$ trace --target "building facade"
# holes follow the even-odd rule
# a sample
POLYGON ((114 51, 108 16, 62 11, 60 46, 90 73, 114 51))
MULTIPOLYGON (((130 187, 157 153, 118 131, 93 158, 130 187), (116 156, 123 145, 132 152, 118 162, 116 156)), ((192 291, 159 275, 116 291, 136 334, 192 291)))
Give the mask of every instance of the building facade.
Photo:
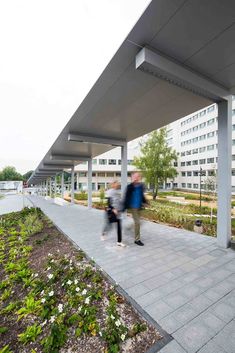
MULTIPOLYGON (((108 185, 115 180, 121 181, 121 148, 118 147, 100 155, 92 160, 92 190, 97 191, 101 189, 107 189, 108 185)), ((88 167, 87 162, 83 162, 75 167, 75 185, 77 190, 87 190, 87 179, 88 167)), ((138 142, 134 147, 132 142, 128 146, 128 183, 131 179, 131 173, 136 170, 132 163, 135 156, 138 156, 139 152, 138 142)))
MULTIPOLYGON (((218 111, 216 103, 178 120, 168 125, 167 126, 167 144, 177 151, 178 155, 178 161, 176 165, 178 176, 173 180, 168 180, 166 187, 169 188, 173 188, 192 190, 196 191, 200 189, 200 178, 201 180, 201 190, 205 189, 205 184, 208 178, 216 174, 218 158, 218 111)), ((231 184, 234 190, 235 188, 235 101, 233 98, 232 125, 232 167, 231 184)))

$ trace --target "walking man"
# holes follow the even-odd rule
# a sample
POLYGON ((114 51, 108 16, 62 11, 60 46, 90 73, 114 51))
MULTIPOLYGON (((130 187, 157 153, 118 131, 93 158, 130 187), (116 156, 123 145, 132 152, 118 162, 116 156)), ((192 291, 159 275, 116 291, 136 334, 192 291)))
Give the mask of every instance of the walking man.
POLYGON ((140 245, 138 246, 143 246, 144 244, 140 239, 140 215, 143 204, 147 203, 146 199, 144 195, 144 186, 142 182, 141 181, 141 175, 137 172, 136 172, 132 174, 132 181, 127 187, 124 200, 124 210, 128 209, 131 213, 133 218, 135 231, 135 244, 140 245))

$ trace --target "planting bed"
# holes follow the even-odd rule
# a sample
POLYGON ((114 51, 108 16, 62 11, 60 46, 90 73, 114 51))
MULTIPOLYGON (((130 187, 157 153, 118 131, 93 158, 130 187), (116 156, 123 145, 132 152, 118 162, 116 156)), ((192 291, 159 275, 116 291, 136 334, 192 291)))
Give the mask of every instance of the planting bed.
POLYGON ((155 328, 146 322, 139 315, 115 289, 93 262, 88 260, 83 252, 75 247, 67 238, 58 231, 39 209, 25 208, 23 211, 2 216, 0 220, 0 353, 37 353, 41 352, 52 353, 78 352, 82 353, 117 352, 127 352, 140 353, 145 352, 155 343, 163 338, 155 328))

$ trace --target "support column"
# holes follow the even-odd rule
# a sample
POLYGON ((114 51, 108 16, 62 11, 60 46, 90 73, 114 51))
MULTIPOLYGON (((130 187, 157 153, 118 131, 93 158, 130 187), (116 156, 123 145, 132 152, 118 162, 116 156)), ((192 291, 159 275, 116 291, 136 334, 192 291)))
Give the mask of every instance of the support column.
POLYGON ((49 181, 49 196, 52 197, 52 181, 50 176, 49 181))
POLYGON ((71 169, 71 204, 74 204, 74 165, 71 169))
POLYGON ((76 175, 76 180, 77 188, 76 188, 78 192, 79 188, 79 172, 77 172, 76 175))
POLYGON ((121 189, 123 195, 126 189, 127 183, 127 143, 126 143, 122 146, 121 147, 121 189))
POLYGON ((90 159, 92 158, 88 159, 88 177, 87 182, 88 198, 88 208, 91 209, 92 207, 92 159, 90 159))
POLYGON ((56 197, 57 189, 56 175, 55 174, 54 181, 54 197, 56 197))
POLYGON ((217 242, 220 247, 226 248, 230 245, 231 235, 231 159, 232 149, 231 145, 232 137, 232 97, 231 95, 227 101, 223 101, 218 104, 218 169, 217 173, 218 179, 218 194, 217 192, 218 200, 217 223, 217 242))
POLYGON ((61 177, 61 197, 64 198, 64 172, 62 172, 61 177))
POLYGON ((46 196, 48 196, 48 177, 46 180, 46 196))

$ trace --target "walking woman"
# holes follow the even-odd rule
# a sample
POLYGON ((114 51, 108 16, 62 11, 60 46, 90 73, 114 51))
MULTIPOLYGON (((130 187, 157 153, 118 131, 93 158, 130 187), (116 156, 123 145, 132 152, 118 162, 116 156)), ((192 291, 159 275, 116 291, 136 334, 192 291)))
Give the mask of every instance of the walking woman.
POLYGON ((108 206, 106 210, 106 223, 103 230, 101 238, 101 240, 106 240, 106 235, 111 223, 116 223, 117 225, 117 245, 123 247, 126 245, 122 243, 122 233, 121 216, 122 204, 121 199, 120 184, 118 181, 114 181, 111 187, 108 191, 107 196, 108 202, 108 206))

